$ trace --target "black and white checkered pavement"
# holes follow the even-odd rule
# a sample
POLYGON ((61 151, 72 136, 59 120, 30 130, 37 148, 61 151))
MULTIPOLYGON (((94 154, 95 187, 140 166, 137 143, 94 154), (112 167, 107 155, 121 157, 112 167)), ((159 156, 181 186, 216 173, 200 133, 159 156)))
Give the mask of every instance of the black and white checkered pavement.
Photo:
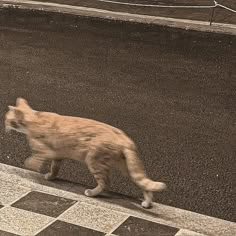
POLYGON ((97 198, 88 198, 82 195, 83 187, 71 183, 67 183, 63 181, 49 182, 43 179, 43 176, 37 173, 6 165, 0 163, 0 236, 22 235, 33 236, 49 236, 54 235, 63 236, 76 235, 87 236, 114 235, 121 236, 132 235, 137 236, 141 235, 154 236, 196 236, 211 235, 232 236, 236 231, 236 224, 226 221, 166 206, 159 204, 155 204, 153 210, 145 210, 141 208, 139 204, 132 200, 117 196, 97 198))

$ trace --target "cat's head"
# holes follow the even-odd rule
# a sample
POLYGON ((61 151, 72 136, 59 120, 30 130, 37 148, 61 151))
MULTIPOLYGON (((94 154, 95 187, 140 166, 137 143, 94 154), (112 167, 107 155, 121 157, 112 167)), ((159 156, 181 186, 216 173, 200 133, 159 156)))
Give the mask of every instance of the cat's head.
POLYGON ((27 131, 27 125, 34 119, 35 115, 35 111, 32 110, 25 99, 21 98, 17 98, 16 102, 16 106, 8 106, 9 110, 6 114, 5 117, 5 127, 6 131, 9 131, 14 130, 21 133, 26 133, 27 131))

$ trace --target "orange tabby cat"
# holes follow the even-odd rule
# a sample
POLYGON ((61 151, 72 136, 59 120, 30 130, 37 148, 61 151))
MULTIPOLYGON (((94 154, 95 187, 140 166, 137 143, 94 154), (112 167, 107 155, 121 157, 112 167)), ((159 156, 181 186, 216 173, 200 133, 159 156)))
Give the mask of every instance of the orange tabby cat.
POLYGON ((85 162, 89 169, 96 179, 97 185, 94 189, 87 189, 84 194, 90 197, 95 196, 102 192, 105 188, 109 181, 109 174, 112 167, 118 168, 123 173, 130 176, 133 181, 143 190, 144 198, 142 206, 146 208, 151 206, 153 196, 152 192, 164 190, 167 186, 161 182, 154 182, 147 177, 142 162, 137 156, 136 147, 133 141, 122 131, 109 125, 93 120, 76 117, 64 116, 54 113, 33 111, 25 99, 18 98, 16 102, 16 107, 10 106, 6 116, 5 122, 6 130, 14 130, 26 134, 32 150, 32 157, 26 159, 25 164, 26 168, 40 171, 45 162, 51 161, 51 171, 45 175, 46 179, 51 180, 55 179, 58 173, 62 160, 66 158, 85 162))

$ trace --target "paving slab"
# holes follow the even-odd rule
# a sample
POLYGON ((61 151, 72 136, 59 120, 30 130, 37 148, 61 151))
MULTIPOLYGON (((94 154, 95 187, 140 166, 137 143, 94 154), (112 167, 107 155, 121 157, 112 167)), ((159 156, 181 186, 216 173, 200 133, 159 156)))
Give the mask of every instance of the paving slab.
POLYGON ((202 234, 191 231, 184 229, 179 230, 178 233, 174 236, 204 236, 202 234))
POLYGON ((53 195, 46 194, 41 192, 31 191, 30 193, 23 197, 18 201, 11 205, 13 206, 13 207, 22 209, 41 214, 53 217, 56 217, 60 215, 66 210, 76 203, 76 201, 60 197, 53 195))
POLYGON ((10 207, 5 207, 0 209, 0 229, 3 231, 21 235, 35 235, 35 233, 43 227, 44 227, 53 220, 51 219, 53 218, 39 214, 19 209, 12 207, 8 206, 10 207))
POLYGON ((114 227, 114 225, 118 225, 122 224, 124 220, 128 218, 128 215, 108 209, 103 207, 99 207, 89 204, 81 202, 79 202, 74 206, 72 207, 67 211, 59 217, 59 219, 76 225, 80 225, 84 227, 88 227, 92 229, 106 233, 107 233, 111 232, 114 227))
POLYGON ((80 235, 87 236, 104 236, 105 234, 101 232, 87 228, 81 226, 75 225, 61 221, 58 220, 56 221, 48 227, 36 235, 39 236, 55 236, 53 235, 64 236, 68 235, 71 236, 76 236, 80 235))
POLYGON ((6 181, 1 180, 0 183, 0 205, 5 205, 13 203, 15 201, 20 198, 20 197, 25 195, 31 191, 30 188, 17 186, 13 186, 12 183, 10 183, 6 181))
POLYGON ((129 236, 134 236, 146 234, 150 231, 154 233, 152 233, 148 234, 151 236, 155 236, 156 232, 158 232, 158 235, 163 236, 175 236, 179 229, 172 227, 167 226, 148 221, 138 218, 133 217, 129 217, 126 221, 113 232, 116 234, 122 236, 131 235, 129 236))

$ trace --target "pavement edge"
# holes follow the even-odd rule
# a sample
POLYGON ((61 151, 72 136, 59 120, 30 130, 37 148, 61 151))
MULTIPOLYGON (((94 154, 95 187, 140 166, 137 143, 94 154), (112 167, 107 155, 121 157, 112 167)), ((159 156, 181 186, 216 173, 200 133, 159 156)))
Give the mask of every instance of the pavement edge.
POLYGON ((225 34, 236 35, 236 25, 231 24, 213 23, 210 26, 209 22, 203 21, 199 21, 180 19, 161 17, 143 15, 137 14, 133 14, 121 12, 117 12, 99 9, 84 7, 46 2, 22 0, 0 0, 0 8, 18 9, 27 10, 31 10, 42 11, 50 13, 51 12, 63 14, 67 14, 85 17, 98 18, 106 20, 129 22, 146 24, 164 26, 174 28, 204 32, 225 34))

